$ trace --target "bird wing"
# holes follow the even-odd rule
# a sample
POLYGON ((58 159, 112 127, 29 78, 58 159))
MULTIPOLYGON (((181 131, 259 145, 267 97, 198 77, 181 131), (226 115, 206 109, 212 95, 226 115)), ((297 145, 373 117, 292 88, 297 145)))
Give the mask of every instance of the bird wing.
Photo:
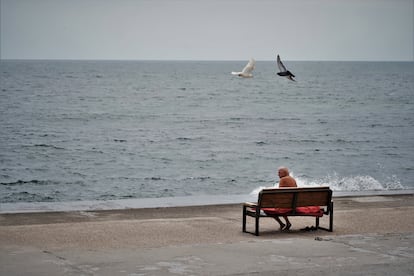
POLYGON ((279 68, 280 71, 285 72, 287 71, 286 67, 284 65, 281 60, 279 55, 277 55, 277 64, 279 68))
POLYGON ((250 59, 246 66, 243 68, 242 73, 243 74, 250 74, 255 68, 255 61, 254 59, 250 59))

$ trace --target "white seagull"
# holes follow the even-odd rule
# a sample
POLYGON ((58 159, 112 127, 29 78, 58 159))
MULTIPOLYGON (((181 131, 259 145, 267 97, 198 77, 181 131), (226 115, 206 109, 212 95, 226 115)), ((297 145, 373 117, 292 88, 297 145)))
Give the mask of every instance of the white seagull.
POLYGON ((280 71, 277 75, 288 78, 289 80, 296 81, 292 78, 296 76, 294 75, 288 70, 286 68, 282 62, 279 55, 277 55, 277 64, 279 68, 280 71))
POLYGON ((247 78, 251 78, 253 77, 252 72, 255 68, 255 63, 256 63, 254 59, 252 57, 247 64, 243 69, 241 72, 233 72, 230 74, 235 75, 236 75, 240 77, 247 78))

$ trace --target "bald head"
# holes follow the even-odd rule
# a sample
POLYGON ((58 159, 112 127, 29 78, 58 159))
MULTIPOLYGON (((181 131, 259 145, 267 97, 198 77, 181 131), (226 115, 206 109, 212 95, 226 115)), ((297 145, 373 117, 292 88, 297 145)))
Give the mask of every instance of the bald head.
POLYGON ((280 167, 278 170, 278 174, 280 179, 279 183, 279 187, 297 187, 297 185, 296 180, 289 175, 289 171, 288 168, 284 167, 280 167))
POLYGON ((289 171, 287 167, 280 167, 278 170, 278 174, 280 178, 287 176, 289 176, 289 171))

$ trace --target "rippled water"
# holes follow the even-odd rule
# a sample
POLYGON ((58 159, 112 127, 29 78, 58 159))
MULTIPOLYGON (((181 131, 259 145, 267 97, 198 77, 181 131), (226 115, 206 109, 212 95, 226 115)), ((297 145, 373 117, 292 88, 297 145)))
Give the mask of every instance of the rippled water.
POLYGON ((297 83, 275 76, 276 68, 274 62, 258 62, 253 79, 242 79, 232 76, 229 72, 242 68, 246 62, 78 61, 1 61, 0 124, 0 202, 64 201, 230 194, 247 194, 259 187, 273 185, 277 180, 277 167, 287 165, 302 186, 329 184, 334 190, 349 191, 414 188, 414 156, 413 152, 414 130, 414 63, 346 62, 284 62, 297 77, 297 83))

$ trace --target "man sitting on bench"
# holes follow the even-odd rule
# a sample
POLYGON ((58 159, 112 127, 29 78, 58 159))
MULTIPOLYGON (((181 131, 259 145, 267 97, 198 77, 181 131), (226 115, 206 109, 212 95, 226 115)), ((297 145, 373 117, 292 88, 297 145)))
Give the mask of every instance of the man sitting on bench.
MULTIPOLYGON (((292 177, 289 175, 289 171, 288 168, 284 167, 280 167, 278 170, 278 174, 280 179, 279 184, 279 188, 284 187, 297 187, 296 180, 292 177)), ((285 224, 281 221, 279 217, 278 218, 277 216, 273 218, 280 224, 280 230, 287 231, 289 230, 292 225, 291 224, 287 216, 282 216, 285 220, 286 224, 285 224)))

